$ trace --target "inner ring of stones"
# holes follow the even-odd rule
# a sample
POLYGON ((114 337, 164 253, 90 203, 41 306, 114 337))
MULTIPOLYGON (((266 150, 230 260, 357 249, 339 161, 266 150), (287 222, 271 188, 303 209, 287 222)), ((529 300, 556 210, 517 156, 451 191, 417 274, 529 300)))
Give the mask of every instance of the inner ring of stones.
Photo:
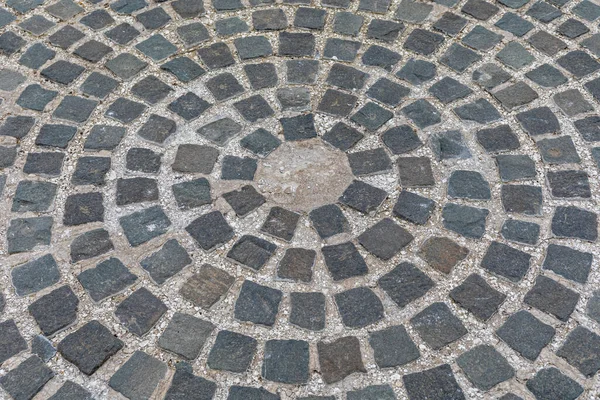
POLYGON ((286 142, 268 156, 259 162, 256 177, 258 189, 273 203, 300 211, 309 211, 320 206, 337 202, 337 200, 352 181, 352 173, 345 153, 330 147, 318 138, 308 140, 291 142, 286 142))

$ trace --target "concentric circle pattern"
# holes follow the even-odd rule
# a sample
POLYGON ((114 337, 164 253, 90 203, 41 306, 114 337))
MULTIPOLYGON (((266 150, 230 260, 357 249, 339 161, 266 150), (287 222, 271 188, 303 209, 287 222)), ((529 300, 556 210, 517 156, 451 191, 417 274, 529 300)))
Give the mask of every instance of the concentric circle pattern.
POLYGON ((600 5, 590 0, 67 0, 0 0, 0 399, 340 399, 354 400, 555 399, 600 399, 600 277, 598 237, 600 145, 600 30, 600 5))

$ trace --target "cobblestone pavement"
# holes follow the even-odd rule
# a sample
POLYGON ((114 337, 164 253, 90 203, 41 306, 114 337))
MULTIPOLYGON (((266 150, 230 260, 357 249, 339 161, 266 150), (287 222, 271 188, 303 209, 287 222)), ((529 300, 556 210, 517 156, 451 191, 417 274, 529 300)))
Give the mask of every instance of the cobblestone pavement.
POLYGON ((409 399, 600 399, 600 275, 598 237, 600 145, 600 5, 587 0, 393 0, 79 0, 0 0, 0 399, 409 399))

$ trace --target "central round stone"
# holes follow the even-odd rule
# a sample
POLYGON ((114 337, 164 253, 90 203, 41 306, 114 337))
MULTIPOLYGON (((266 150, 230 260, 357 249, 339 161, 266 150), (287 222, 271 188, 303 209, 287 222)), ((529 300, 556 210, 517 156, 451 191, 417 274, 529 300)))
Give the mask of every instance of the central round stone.
POLYGON ((333 149, 324 143, 321 139, 316 138, 309 140, 294 142, 286 142, 259 163, 256 180, 260 191, 273 202, 291 209, 308 211, 323 205, 335 203, 346 188, 352 182, 353 178, 346 154, 338 150, 333 149))

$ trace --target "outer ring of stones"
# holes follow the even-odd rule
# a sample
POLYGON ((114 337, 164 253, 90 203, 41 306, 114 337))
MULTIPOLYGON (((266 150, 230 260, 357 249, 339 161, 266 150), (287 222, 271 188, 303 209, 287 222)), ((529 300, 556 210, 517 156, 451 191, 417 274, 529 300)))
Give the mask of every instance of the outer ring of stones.
POLYGON ((150 6, 144 1, 116 1, 107 8, 63 0, 53 4, 15 0, 0 10, 0 49, 8 67, 0 70, 0 87, 7 110, 2 126, 0 189, 7 209, 5 253, 9 264, 2 305, 8 317, 0 324, 1 361, 8 366, 0 385, 13 398, 50 397, 109 398, 117 392, 126 397, 271 398, 426 398, 502 397, 573 398, 598 395, 600 296, 591 294, 599 277, 592 250, 597 238, 597 167, 600 151, 589 144, 599 141, 597 35, 589 22, 600 15, 600 7, 585 1, 574 6, 561 2, 469 1, 428 3, 324 0, 319 4, 306 5, 184 0, 150 6), (354 179, 336 202, 304 212, 270 204, 253 181, 259 161, 284 143, 318 138, 347 154, 354 179), (554 20, 562 22, 554 34, 549 28, 554 20), (54 376, 63 367, 69 380, 54 376))

